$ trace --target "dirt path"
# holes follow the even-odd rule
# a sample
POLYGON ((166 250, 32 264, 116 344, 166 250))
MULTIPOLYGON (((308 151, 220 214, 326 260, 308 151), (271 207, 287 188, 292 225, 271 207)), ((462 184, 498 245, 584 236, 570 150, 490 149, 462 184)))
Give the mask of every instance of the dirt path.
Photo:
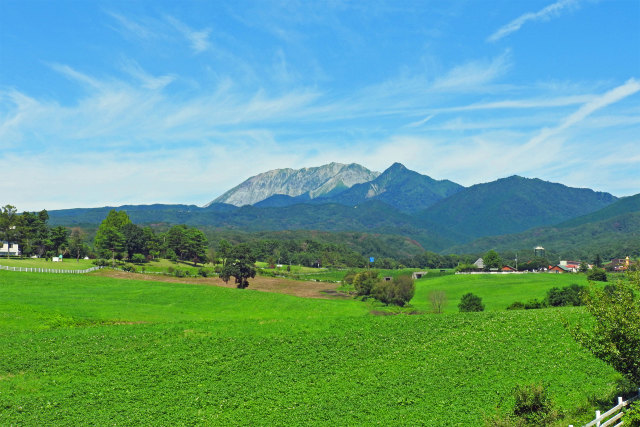
MULTIPOLYGON (((339 298, 349 298, 349 296, 341 292, 337 291, 338 284, 334 283, 329 283, 309 281, 299 281, 280 278, 274 278, 257 276, 249 281, 249 289, 252 289, 265 292, 271 292, 310 298, 332 299, 339 298)), ((101 276, 132 280, 189 284, 207 286, 217 286, 231 288, 235 288, 235 285, 231 279, 228 284, 218 278, 188 277, 182 278, 153 274, 147 274, 133 273, 104 269, 94 274, 101 276)))

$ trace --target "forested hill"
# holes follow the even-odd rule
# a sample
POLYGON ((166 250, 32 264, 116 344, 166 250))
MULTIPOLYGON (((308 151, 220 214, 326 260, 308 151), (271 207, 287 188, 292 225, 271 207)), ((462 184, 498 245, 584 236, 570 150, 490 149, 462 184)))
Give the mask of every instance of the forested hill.
MULTIPOLYGON (((398 211, 392 207, 379 201, 371 201, 355 207, 350 207, 338 204, 314 205, 301 204, 278 208, 261 208, 250 206, 237 207, 217 204, 204 208, 185 205, 159 205, 123 206, 115 209, 126 211, 133 222, 139 224, 184 224, 192 226, 225 228, 252 231, 308 230, 351 232, 357 231, 393 235, 407 236, 430 250, 438 251, 455 243, 455 241, 441 236, 436 232, 437 226, 426 227, 411 216, 398 211)), ((97 226, 112 208, 104 208, 60 210, 49 212, 51 224, 69 226, 82 225, 86 226, 93 225, 97 226)))
MULTIPOLYGON (((586 247, 595 243, 606 244, 615 236, 621 243, 638 231, 637 217, 633 213, 640 201, 639 195, 618 200, 612 195, 587 189, 572 188, 559 184, 514 176, 466 188, 450 187, 448 183, 442 188, 443 194, 453 189, 454 193, 424 210, 416 212, 404 212, 391 205, 392 199, 370 198, 353 206, 339 203, 319 203, 318 200, 288 205, 289 196, 279 196, 284 206, 248 206, 238 207, 226 204, 213 204, 205 208, 189 205, 131 205, 114 208, 126 211, 134 224, 164 226, 179 224, 219 230, 225 229, 251 232, 295 230, 315 230, 327 232, 345 232, 377 234, 411 239, 428 251, 478 253, 494 248, 520 248, 541 245, 586 247), (480 240, 476 238, 498 236, 480 240)), ((50 223, 54 225, 96 227, 113 207, 49 211, 50 223)), ((416 176, 401 165, 395 165, 388 178, 383 175, 381 183, 400 182, 405 179, 412 183, 416 176)), ((409 197, 420 198, 407 191, 409 197)))
POLYGON ((625 197, 619 199, 614 203, 602 209, 586 215, 571 219, 560 224, 557 226, 562 228, 575 227, 581 225, 614 218, 627 213, 640 212, 640 193, 633 196, 625 197))
POLYGON ((573 227, 562 226, 537 228, 521 233, 487 237, 481 238, 469 243, 446 249, 453 253, 476 253, 485 251, 489 248, 499 251, 505 251, 542 246, 571 259, 584 259, 593 260, 596 254, 600 255, 603 259, 610 259, 625 256, 640 256, 640 212, 631 212, 604 220, 583 224, 573 227))
POLYGON ((488 183, 480 184, 465 188, 416 215, 421 219, 440 226, 445 230, 452 231, 465 236, 467 241, 480 237, 516 233, 535 227, 552 225, 599 210, 615 202, 617 198, 608 193, 598 192, 589 189, 573 188, 536 179, 530 179, 517 176, 513 176, 488 183))

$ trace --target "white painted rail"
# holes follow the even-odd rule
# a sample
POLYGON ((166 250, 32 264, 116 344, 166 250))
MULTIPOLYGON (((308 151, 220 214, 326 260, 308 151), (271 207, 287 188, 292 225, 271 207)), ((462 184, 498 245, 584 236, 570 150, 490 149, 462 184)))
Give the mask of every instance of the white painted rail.
POLYGON ((6 266, 0 265, 0 270, 24 272, 48 273, 67 274, 82 274, 87 273, 101 269, 103 267, 97 266, 82 270, 73 270, 65 269, 65 270, 45 268, 33 267, 22 267, 6 266))
MULTIPOLYGON (((618 404, 604 413, 596 410, 595 419, 584 425, 583 427, 610 427, 608 426, 618 427, 624 425, 624 420, 621 420, 624 414, 622 410, 632 402, 640 397, 640 387, 638 390, 638 395, 627 400, 628 401, 623 401, 622 397, 618 397, 618 404)), ((569 427, 573 427, 573 425, 569 425, 569 427)))

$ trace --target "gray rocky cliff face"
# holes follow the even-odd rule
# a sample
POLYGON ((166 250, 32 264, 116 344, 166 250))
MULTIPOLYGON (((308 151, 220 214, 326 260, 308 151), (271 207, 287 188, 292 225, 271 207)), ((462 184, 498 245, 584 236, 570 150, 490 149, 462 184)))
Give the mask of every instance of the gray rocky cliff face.
POLYGON ((349 164, 331 163, 323 166, 298 169, 278 169, 265 172, 250 178, 209 203, 205 207, 215 203, 225 203, 240 206, 254 204, 277 194, 287 195, 293 197, 308 193, 311 199, 325 195, 338 193, 360 183, 368 182, 376 178, 381 173, 368 170, 359 164, 349 164))

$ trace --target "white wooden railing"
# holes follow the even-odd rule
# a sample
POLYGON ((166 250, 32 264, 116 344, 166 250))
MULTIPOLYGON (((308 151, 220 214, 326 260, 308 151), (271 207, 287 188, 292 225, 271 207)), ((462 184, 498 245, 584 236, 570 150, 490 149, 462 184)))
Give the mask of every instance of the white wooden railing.
POLYGON ((33 267, 22 267, 4 266, 0 265, 0 270, 16 271, 23 272, 53 273, 76 274, 81 274, 91 272, 103 268, 99 266, 92 267, 84 270, 65 270, 45 268, 33 267))
MULTIPOLYGON (((596 418, 583 426, 584 427, 606 427, 610 426, 617 427, 624 425, 624 420, 619 420, 624 416, 623 408, 627 406, 632 402, 640 397, 640 387, 637 396, 631 398, 626 401, 623 401, 622 397, 618 397, 618 404, 604 413, 600 411, 596 411, 596 418)), ((568 426, 573 427, 573 425, 568 426)))

